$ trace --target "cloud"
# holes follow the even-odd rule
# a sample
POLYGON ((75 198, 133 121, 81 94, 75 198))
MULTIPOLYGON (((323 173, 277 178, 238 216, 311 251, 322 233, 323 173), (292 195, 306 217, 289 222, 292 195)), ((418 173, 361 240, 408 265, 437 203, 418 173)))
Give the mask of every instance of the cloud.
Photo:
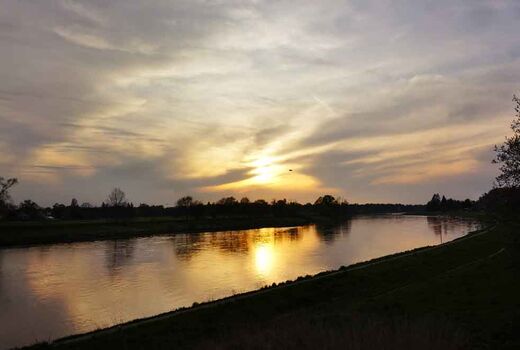
POLYGON ((0 0, 0 43, 5 53, 0 58, 0 124, 1 174, 23 178, 17 194, 47 203, 73 195, 95 202, 113 186, 127 187, 134 200, 171 202, 171 196, 196 192, 202 199, 212 199, 226 192, 260 196, 285 197, 307 201, 327 190, 360 201, 424 201, 442 185, 465 197, 485 191, 494 173, 484 150, 501 141, 512 116, 510 98, 518 89, 520 58, 518 31, 520 4, 515 1, 441 1, 422 3, 411 1, 303 1, 296 5, 291 1, 155 1, 149 4, 132 0, 101 1, 49 0, 34 2, 0 0), (298 185, 291 188, 285 169, 294 169, 298 185), (270 166, 254 166, 268 159, 270 166), (462 181, 471 173, 472 181, 462 181))

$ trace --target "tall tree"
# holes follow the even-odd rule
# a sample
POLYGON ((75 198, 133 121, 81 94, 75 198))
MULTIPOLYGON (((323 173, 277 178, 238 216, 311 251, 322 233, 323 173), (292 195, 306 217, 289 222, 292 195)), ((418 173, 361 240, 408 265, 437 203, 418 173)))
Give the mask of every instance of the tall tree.
POLYGON ((431 200, 427 203, 427 210, 430 211, 436 211, 440 210, 441 204, 441 198, 439 194, 437 193, 433 195, 431 200))
POLYGON ((514 109, 516 113, 516 119, 512 120, 511 127, 513 134, 511 137, 507 137, 504 143, 499 146, 495 145, 496 156, 492 163, 500 164, 500 175, 497 176, 496 181, 500 187, 520 187, 520 99, 515 95, 513 95, 513 101, 515 105, 514 109))

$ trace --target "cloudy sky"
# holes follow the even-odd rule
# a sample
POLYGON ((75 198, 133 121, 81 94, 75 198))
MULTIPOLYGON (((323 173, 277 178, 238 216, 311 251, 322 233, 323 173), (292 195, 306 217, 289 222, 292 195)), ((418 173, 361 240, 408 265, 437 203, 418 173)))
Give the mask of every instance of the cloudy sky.
POLYGON ((325 192, 342 196, 352 202, 426 202, 435 191, 459 198, 475 198, 491 187, 497 168, 491 164, 493 144, 502 142, 513 114, 512 94, 520 92, 520 2, 515 0, 423 0, 280 1, 170 0, 138 1, 134 0, 0 0, 0 176, 19 178, 20 183, 13 192, 16 202, 29 197, 44 205, 76 199, 99 204, 113 187, 120 186, 133 202, 170 204, 186 193, 203 200, 214 200, 226 195, 255 198, 287 198, 306 202, 325 192))

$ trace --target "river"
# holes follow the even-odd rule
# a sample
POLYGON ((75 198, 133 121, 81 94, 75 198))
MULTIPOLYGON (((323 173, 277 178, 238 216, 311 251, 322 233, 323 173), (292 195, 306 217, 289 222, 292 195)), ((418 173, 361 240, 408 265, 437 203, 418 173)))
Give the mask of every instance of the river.
POLYGON ((356 218, 335 226, 314 225, 289 228, 269 228, 207 233, 166 235, 110 241, 85 242, 4 249, 0 249, 0 348, 4 349, 57 338, 156 314, 193 304, 260 288, 265 285, 336 268, 390 254, 428 245, 434 245, 460 237, 479 227, 478 221, 467 219, 422 216, 382 215, 356 218))

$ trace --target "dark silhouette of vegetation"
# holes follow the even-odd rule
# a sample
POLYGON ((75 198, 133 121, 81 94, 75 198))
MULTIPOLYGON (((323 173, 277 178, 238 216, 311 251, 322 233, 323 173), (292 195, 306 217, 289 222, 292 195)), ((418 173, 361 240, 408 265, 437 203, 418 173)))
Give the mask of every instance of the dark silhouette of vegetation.
POLYGON ((106 202, 106 205, 110 207, 120 207, 127 206, 126 195, 120 188, 116 187, 111 192, 108 196, 108 198, 106 202))
POLYGON ((504 144, 495 146, 496 157, 493 159, 493 163, 501 165, 499 166, 500 173, 496 178, 496 187, 485 194, 479 199, 479 205, 481 209, 493 215, 502 219, 509 219, 518 220, 520 215, 520 99, 515 95, 513 95, 514 109, 516 113, 515 118, 511 123, 511 128, 513 132, 512 136, 506 138, 504 144))
POLYGON ((12 204, 12 199, 9 193, 10 188, 17 184, 18 180, 15 178, 11 178, 5 179, 2 177, 0 177, 0 218, 4 217, 10 211, 12 204))
POLYGON ((495 188, 481 196, 478 202, 481 209, 487 213, 501 218, 512 219, 519 219, 520 211, 520 187, 503 187, 501 188, 495 188))
POLYGON ((24 220, 37 220, 43 218, 43 213, 41 208, 34 202, 30 200, 25 200, 19 205, 18 210, 19 208, 19 214, 18 218, 20 218, 24 220))
POLYGON ((225 197, 217 201, 204 204, 190 196, 186 196, 179 199, 176 206, 150 205, 143 203, 137 206, 127 201, 123 191, 117 188, 110 195, 108 200, 98 207, 85 203, 78 205, 78 199, 72 199, 69 205, 56 203, 51 207, 44 208, 31 201, 26 201, 17 206, 10 206, 0 227, 3 233, 0 237, 0 246, 8 246, 24 244, 39 244, 124 238, 165 233, 188 232, 200 232, 247 229, 265 227, 297 226, 315 223, 326 224, 339 221, 344 222, 354 215, 360 215, 401 212, 411 212, 425 210, 423 205, 383 204, 350 204, 346 201, 327 195, 318 198, 313 204, 309 203, 303 204, 285 199, 268 201, 261 199, 253 201, 243 197, 240 201, 233 197, 225 197))
POLYGON ((186 208, 190 207, 194 205, 196 201, 195 202, 191 196, 185 196, 187 197, 183 197, 177 200, 177 206, 186 208))
POLYGON ((441 199, 441 195, 437 193, 432 196, 432 198, 426 205, 426 210, 429 212, 449 212, 458 211, 465 210, 463 211, 475 210, 477 209, 476 202, 469 199, 461 200, 457 200, 450 198, 448 199, 443 195, 441 199))
POLYGON ((10 188, 19 182, 16 178, 11 178, 5 179, 2 177, 0 177, 0 202, 9 202, 11 199, 9 192, 10 188))
POLYGON ((159 217, 193 219, 210 218, 214 219, 227 218, 295 217, 313 219, 345 219, 351 215, 399 212, 410 212, 422 210, 424 206, 418 205, 386 204, 350 204, 345 200, 329 195, 320 196, 313 204, 309 203, 303 204, 285 199, 274 199, 269 202, 263 199, 253 201, 245 197, 238 200, 234 197, 224 197, 214 202, 209 202, 205 204, 191 196, 185 196, 177 200, 175 207, 166 207, 162 205, 151 205, 142 203, 137 206, 127 200, 125 192, 118 188, 114 188, 108 196, 107 200, 97 207, 85 202, 80 205, 77 199, 73 198, 68 206, 57 202, 51 207, 44 208, 36 205, 12 205, 7 211, 10 215, 4 215, 5 219, 25 221, 30 220, 84 220, 159 217))
POLYGON ((495 146, 496 158, 492 161, 495 163, 500 164, 500 175, 496 178, 497 184, 501 187, 520 187, 520 99, 515 95, 513 95, 513 102, 516 104, 514 108, 516 115, 516 119, 512 120, 511 127, 513 134, 511 137, 507 137, 504 143, 499 146, 495 146))

